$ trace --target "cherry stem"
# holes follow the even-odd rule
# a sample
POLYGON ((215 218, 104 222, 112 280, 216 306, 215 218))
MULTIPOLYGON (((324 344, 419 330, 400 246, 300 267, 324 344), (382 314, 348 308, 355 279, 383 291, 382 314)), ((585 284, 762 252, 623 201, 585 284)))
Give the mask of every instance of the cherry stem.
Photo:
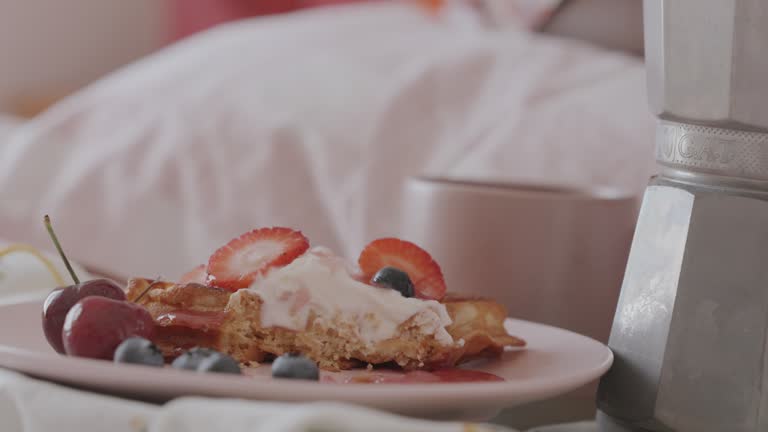
POLYGON ((44 223, 49 234, 55 246, 67 269, 72 279, 76 285, 80 283, 79 279, 76 274, 65 254, 63 250, 53 229, 49 216, 45 214, 44 219, 44 223))
POLYGON ((133 304, 134 303, 138 304, 138 301, 146 294, 156 285, 163 282, 159 280, 155 280, 147 286, 147 287, 137 298, 133 300, 133 304))

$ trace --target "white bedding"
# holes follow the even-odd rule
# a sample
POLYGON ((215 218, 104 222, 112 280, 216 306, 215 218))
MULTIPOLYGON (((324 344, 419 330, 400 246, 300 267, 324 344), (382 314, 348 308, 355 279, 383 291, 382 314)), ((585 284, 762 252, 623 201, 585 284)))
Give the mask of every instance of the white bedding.
POLYGON ((22 120, 18 118, 0 112, 0 148, 2 148, 3 144, 14 131, 22 122, 22 120))
POLYGON ((437 22, 395 2, 310 11, 283 17, 252 20, 225 26, 180 43, 110 76, 14 130, 9 140, 0 141, 0 236, 44 246, 49 245, 40 221, 45 212, 53 216, 66 250, 85 263, 124 274, 173 277, 206 259, 211 251, 239 233, 265 224, 300 227, 313 241, 354 257, 366 241, 376 236, 398 234, 400 188, 407 175, 436 174, 461 177, 585 185, 607 185, 640 191, 653 171, 652 120, 646 107, 642 61, 572 42, 514 31, 491 33, 461 21, 437 22))

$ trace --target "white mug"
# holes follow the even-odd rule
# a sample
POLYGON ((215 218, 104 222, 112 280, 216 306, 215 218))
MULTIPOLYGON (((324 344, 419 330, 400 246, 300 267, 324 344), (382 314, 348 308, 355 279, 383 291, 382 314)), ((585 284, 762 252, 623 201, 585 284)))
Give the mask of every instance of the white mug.
POLYGON ((521 185, 454 180, 443 178, 416 177, 408 179, 405 185, 402 221, 404 237, 426 249, 441 266, 450 292, 493 298, 506 306, 511 317, 539 322, 571 330, 603 342, 607 342, 632 238, 640 202, 638 196, 611 189, 582 190, 564 187, 521 185))

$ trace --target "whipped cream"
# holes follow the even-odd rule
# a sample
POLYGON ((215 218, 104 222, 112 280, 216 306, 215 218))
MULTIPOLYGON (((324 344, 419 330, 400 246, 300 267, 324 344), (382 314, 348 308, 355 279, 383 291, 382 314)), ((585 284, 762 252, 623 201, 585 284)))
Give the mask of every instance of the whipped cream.
POLYGON ((317 319, 325 321, 329 327, 339 320, 352 326, 358 332, 357 336, 365 343, 374 343, 398 336, 397 327, 412 318, 414 323, 425 335, 434 335, 437 341, 444 345, 450 345, 455 342, 445 328, 452 322, 444 305, 437 301, 403 297, 397 290, 375 287, 361 282, 351 277, 352 271, 344 260, 325 248, 313 248, 287 266, 271 271, 266 275, 257 279, 247 290, 262 298, 261 327, 280 327, 298 331, 305 330, 311 311, 317 319))

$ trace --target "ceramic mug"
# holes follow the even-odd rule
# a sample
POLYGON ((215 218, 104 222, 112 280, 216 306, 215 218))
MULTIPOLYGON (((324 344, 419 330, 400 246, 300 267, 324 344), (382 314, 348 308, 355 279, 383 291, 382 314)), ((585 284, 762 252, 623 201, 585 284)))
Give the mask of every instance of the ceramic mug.
POLYGON ((639 208, 639 196, 607 188, 587 190, 555 186, 543 186, 465 181, 443 178, 413 177, 405 183, 402 223, 404 237, 424 247, 441 265, 449 291, 492 298, 506 305, 511 317, 553 325, 580 333, 606 343, 609 335, 639 208))

